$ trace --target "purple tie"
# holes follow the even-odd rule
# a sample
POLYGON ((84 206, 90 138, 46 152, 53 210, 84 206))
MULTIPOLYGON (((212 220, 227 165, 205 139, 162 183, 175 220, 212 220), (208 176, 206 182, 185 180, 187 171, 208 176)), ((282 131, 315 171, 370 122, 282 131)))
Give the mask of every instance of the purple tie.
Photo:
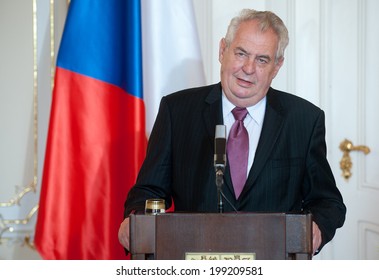
POLYGON ((246 181, 247 175, 248 154, 249 148, 249 144, 248 133, 244 125, 243 121, 248 113, 246 108, 235 107, 232 111, 233 115, 236 120, 232 126, 229 134, 227 146, 227 152, 229 163, 232 181, 234 188, 236 198, 238 199, 242 191, 246 181))

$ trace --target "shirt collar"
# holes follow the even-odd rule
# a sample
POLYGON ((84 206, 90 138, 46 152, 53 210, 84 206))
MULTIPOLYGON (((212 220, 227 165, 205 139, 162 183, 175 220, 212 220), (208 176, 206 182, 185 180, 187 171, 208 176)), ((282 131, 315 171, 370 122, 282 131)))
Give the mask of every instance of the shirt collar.
MULTIPOLYGON (((265 112, 267 99, 266 96, 256 104, 253 106, 247 107, 247 109, 249 114, 256 123, 261 126, 263 123, 265 112)), ((233 114, 231 112, 236 106, 230 102, 223 91, 222 97, 223 111, 223 115, 226 116, 229 114, 233 114)))

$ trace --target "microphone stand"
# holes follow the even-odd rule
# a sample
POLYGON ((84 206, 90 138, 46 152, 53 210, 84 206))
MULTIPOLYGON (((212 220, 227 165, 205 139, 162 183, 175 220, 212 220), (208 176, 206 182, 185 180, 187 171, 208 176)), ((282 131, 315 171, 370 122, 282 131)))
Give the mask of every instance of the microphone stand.
POLYGON ((218 168, 216 171, 216 184, 217 188, 218 204, 218 211, 219 213, 223 213, 224 211, 223 194, 222 191, 223 182, 224 184, 223 177, 223 172, 221 168, 218 168))
POLYGON ((224 203, 223 199, 225 199, 225 200, 229 206, 233 209, 234 212, 238 213, 238 211, 235 207, 227 198, 223 192, 222 189, 224 183, 223 176, 223 168, 217 168, 216 171, 216 184, 217 188, 218 204, 218 213, 224 213, 224 203))

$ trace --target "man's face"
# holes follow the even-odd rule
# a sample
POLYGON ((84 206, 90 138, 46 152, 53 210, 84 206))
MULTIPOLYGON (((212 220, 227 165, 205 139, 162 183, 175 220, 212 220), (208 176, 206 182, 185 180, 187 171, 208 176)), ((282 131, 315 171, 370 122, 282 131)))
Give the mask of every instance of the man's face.
POLYGON ((234 39, 228 48, 226 45, 225 39, 221 39, 219 51, 219 60, 221 64, 221 81, 223 89, 228 99, 235 105, 241 107, 248 107, 256 104, 266 95, 273 79, 275 77, 283 63, 283 59, 275 63, 275 57, 278 45, 278 36, 270 29, 263 33, 259 30, 257 21, 252 20, 241 24, 236 33, 234 39))

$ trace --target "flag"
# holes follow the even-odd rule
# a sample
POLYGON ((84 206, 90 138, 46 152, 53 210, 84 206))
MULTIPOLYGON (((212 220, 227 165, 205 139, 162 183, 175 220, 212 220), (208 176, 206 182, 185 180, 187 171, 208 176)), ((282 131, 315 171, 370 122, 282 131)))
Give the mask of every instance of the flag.
POLYGON ((142 18, 143 58, 144 98, 146 109, 146 120, 147 134, 149 135, 157 114, 160 101, 163 96, 176 91, 191 87, 201 86, 205 85, 205 77, 197 28, 195 15, 192 0, 161 0, 157 1, 145 0, 141 0, 142 18))
POLYGON ((139 0, 109 0, 105 1, 71 0, 57 60, 56 72, 41 189, 38 218, 36 223, 35 246, 44 259, 125 259, 125 253, 117 238, 118 228, 123 219, 123 205, 128 191, 134 183, 145 154, 146 144, 145 109, 142 94, 142 61, 140 4, 139 0))

